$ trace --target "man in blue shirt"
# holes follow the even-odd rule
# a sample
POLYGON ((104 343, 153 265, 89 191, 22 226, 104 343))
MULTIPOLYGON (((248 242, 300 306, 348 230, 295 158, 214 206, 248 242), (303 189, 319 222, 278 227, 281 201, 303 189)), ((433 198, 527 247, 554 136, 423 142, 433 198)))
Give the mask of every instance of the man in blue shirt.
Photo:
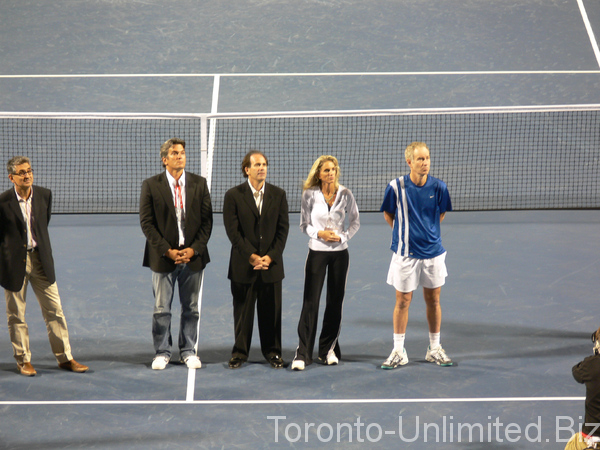
POLYGON ((410 168, 410 173, 391 181, 386 189, 381 210, 387 223, 392 227, 393 231, 391 248, 394 253, 390 265, 387 282, 396 289, 396 301, 393 318, 394 336, 394 348, 387 360, 382 365, 382 369, 392 369, 409 362, 404 344, 409 308, 414 292, 420 284, 423 288, 430 342, 426 355, 426 360, 442 366, 449 366, 453 364, 440 344, 441 314, 440 299, 441 286, 445 283, 447 273, 445 262, 446 252, 441 243, 440 225, 444 218, 446 212, 452 210, 451 202, 446 183, 429 175, 430 167, 430 152, 426 144, 421 142, 413 142, 405 150, 406 161, 410 168))

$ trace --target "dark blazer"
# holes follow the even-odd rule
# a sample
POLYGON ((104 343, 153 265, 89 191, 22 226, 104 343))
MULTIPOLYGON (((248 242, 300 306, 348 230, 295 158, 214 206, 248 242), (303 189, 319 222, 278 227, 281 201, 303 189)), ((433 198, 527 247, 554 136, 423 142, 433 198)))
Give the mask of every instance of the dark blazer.
MULTIPOLYGON (((20 291, 23 285, 26 270, 27 234, 27 229, 14 187, 0 194, 0 285, 6 289, 13 292, 20 291)), ((32 211, 32 227, 35 237, 43 270, 50 283, 54 283, 56 279, 52 252, 48 230, 48 226, 51 216, 52 192, 44 187, 33 186, 32 211)))
POLYGON ((260 216, 250 187, 247 181, 226 191, 223 207, 223 219, 227 234, 232 244, 228 275, 229 280, 239 283, 252 283, 260 274, 264 282, 270 283, 281 281, 284 277, 283 252, 287 239, 289 226, 288 207, 285 190, 266 182, 263 199, 262 212, 260 216), (249 261, 251 254, 257 254, 261 256, 269 255, 272 261, 267 271, 255 271, 249 261))
MULTIPOLYGON (((143 260, 143 266, 149 267, 155 272, 172 272, 176 267, 175 262, 163 255, 170 249, 179 247, 179 239, 175 207, 172 192, 165 172, 144 180, 141 190, 139 210, 141 228, 147 240, 143 260)), ((184 248, 192 248, 197 254, 188 264, 189 268, 194 271, 202 270, 210 260, 207 244, 211 234, 213 222, 211 201, 206 179, 190 172, 185 171, 185 180, 186 203, 185 208, 185 239, 184 248)))

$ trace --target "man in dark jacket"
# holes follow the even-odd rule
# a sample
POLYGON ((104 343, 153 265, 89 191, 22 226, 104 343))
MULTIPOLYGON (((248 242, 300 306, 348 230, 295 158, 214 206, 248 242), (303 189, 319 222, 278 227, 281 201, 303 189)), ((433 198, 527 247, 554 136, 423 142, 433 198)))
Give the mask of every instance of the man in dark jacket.
POLYGON ((581 433, 576 433, 566 445, 565 450, 576 450, 590 448, 600 448, 600 328, 592 334, 592 341, 594 344, 593 355, 587 357, 582 361, 574 366, 572 370, 573 377, 578 382, 586 385, 585 416, 585 421, 582 426, 581 433))
POLYGON ((47 329, 51 348, 58 362, 60 368, 76 372, 86 372, 88 367, 78 363, 72 357, 67 326, 57 286, 48 226, 51 216, 52 194, 50 190, 33 185, 33 171, 28 157, 18 155, 7 162, 8 177, 15 186, 0 195, 0 284, 5 290, 8 326, 14 354, 20 374, 32 377, 37 373, 31 363, 28 328, 25 318, 27 286, 30 282, 39 303, 47 329))
POLYGON ((213 221, 211 201, 206 179, 198 175, 185 171, 186 160, 185 141, 173 137, 161 145, 160 155, 165 171, 144 181, 142 185, 139 209, 141 227, 147 240, 144 254, 143 265, 151 269, 155 301, 152 330, 155 352, 152 369, 157 370, 165 369, 171 358, 171 306, 176 282, 178 284, 181 307, 179 338, 180 361, 192 369, 198 369, 202 366, 197 354, 197 344, 199 317, 199 291, 205 266, 210 261, 207 244, 211 234, 213 221))
POLYGON ((281 325, 282 281, 284 277, 283 255, 289 229, 288 206, 285 191, 280 188, 266 182, 268 162, 265 156, 259 151, 250 151, 244 158, 242 164, 242 172, 247 181, 228 190, 224 198, 223 211, 223 219, 227 235, 232 244, 228 276, 231 281, 231 289, 233 297, 233 307, 235 342, 229 364, 230 369, 237 369, 247 360, 251 342, 254 318, 254 309, 256 304, 262 353, 272 367, 278 369, 283 367, 283 361, 281 357, 281 325))

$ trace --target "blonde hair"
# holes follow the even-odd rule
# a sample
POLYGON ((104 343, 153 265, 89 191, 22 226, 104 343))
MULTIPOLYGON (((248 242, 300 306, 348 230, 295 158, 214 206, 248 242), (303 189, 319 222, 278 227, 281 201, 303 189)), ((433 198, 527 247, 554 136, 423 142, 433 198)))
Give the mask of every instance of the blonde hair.
POLYGON ((411 143, 406 147, 405 152, 405 159, 408 161, 412 161, 414 156, 414 151, 419 148, 424 148, 429 151, 430 151, 427 145, 423 142, 416 141, 411 143))
POLYGON ((319 177, 322 169, 323 164, 328 161, 333 163, 335 167, 336 171, 335 181, 334 184, 336 190, 339 186, 340 168, 337 158, 331 155, 322 155, 314 162, 306 179, 303 185, 303 191, 308 189, 314 186, 321 186, 321 181, 319 177))

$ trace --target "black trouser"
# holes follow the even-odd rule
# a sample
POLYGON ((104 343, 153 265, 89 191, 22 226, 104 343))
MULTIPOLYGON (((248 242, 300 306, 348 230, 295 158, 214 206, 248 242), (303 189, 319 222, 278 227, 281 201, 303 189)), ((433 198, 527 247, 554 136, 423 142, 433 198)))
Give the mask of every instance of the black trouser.
POLYGON ((231 290, 233 297, 233 307, 235 342, 232 352, 232 356, 247 360, 251 344, 254 321, 254 310, 256 305, 259 333, 262 352, 266 360, 275 355, 281 355, 281 315, 282 293, 282 281, 265 284, 259 275, 255 282, 251 284, 246 284, 231 282, 231 290))
POLYGON ((312 355, 315 342, 320 298, 326 275, 327 273, 327 284, 326 305, 320 337, 318 355, 324 361, 332 348, 337 357, 341 359, 341 354, 338 341, 341 325, 343 303, 349 264, 349 254, 347 249, 342 251, 317 251, 309 250, 305 266, 305 276, 303 306, 298 326, 299 344, 296 354, 295 359, 301 360, 308 364, 312 363, 312 355))

